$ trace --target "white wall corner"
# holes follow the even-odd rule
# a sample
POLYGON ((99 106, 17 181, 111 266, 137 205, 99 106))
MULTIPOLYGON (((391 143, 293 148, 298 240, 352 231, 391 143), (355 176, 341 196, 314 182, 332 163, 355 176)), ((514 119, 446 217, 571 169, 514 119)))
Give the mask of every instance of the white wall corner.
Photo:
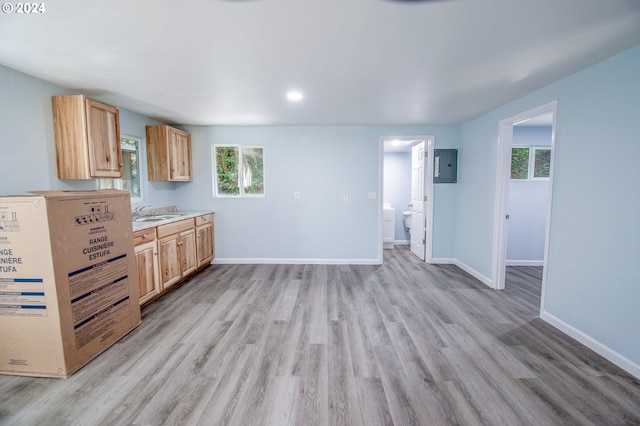
POLYGON ((484 284, 492 288, 495 288, 493 283, 491 279, 485 276, 469 266, 457 259, 456 259, 454 264, 464 271, 468 273, 480 281, 484 284))
POLYGON ((491 280, 482 274, 465 264, 459 260, 454 258, 433 258, 430 263, 433 264, 452 264, 458 267, 480 281, 484 284, 492 288, 494 288, 491 280))
POLYGON ((546 311, 542 311, 540 315, 541 319, 578 341, 632 375, 640 379, 640 366, 636 363, 588 335, 563 321, 546 311))

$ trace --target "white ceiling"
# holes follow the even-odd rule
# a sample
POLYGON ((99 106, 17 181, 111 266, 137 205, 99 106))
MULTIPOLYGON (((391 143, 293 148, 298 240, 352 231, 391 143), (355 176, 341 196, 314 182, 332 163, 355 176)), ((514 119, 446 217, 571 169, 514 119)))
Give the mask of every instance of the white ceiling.
POLYGON ((178 1, 156 0, 114 1, 58 0, 44 3, 47 11, 39 15, 0 14, 0 64, 169 123, 206 125, 219 124, 419 125, 460 123, 640 43, 640 0, 449 0, 431 1, 347 0, 261 0, 251 1, 197 0, 178 1), (294 104, 286 100, 285 91, 296 88, 304 93, 303 101, 294 104))

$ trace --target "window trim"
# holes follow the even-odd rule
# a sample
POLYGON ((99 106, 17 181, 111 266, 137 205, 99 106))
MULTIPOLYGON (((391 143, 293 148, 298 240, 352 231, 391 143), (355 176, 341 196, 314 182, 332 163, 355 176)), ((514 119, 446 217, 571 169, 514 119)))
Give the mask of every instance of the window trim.
POLYGON ((213 197, 216 198, 264 198, 266 195, 266 182, 264 162, 265 160, 265 149, 264 145, 256 144, 249 144, 245 145, 237 144, 224 144, 212 144, 211 158, 212 160, 212 175, 213 197), (233 194, 219 193, 218 188, 218 181, 216 155, 216 147, 230 147, 238 149, 238 167, 239 171, 238 176, 238 180, 239 194, 233 194), (262 149, 263 167, 262 171, 263 181, 263 190, 262 194, 245 194, 244 175, 240 170, 243 166, 243 150, 249 148, 258 148, 262 149))
MULTIPOLYGON (((130 201, 131 204, 140 203, 144 202, 144 195, 142 173, 142 165, 141 161, 143 156, 142 153, 142 138, 137 136, 125 134, 119 134, 119 140, 123 139, 127 139, 135 141, 137 146, 136 150, 138 167, 139 186, 140 196, 135 198, 131 194, 130 201)), ((98 179, 98 189, 109 188, 113 188, 123 190, 123 178, 102 179, 98 179), (110 186, 108 182, 111 182, 110 186)))

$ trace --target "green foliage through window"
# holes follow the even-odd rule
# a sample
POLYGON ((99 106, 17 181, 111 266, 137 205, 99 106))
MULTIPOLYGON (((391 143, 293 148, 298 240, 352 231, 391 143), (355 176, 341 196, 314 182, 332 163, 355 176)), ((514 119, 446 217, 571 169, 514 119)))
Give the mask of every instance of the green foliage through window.
POLYGON ((550 177, 550 159, 551 153, 550 149, 535 149, 534 168, 534 172, 533 176, 536 178, 550 177))
POLYGON ((549 148, 527 147, 512 147, 511 170, 510 179, 517 179, 548 178, 550 175, 551 150, 549 148))
POLYGON ((113 188, 123 190, 130 192, 132 200, 141 201, 142 196, 141 191, 140 175, 139 152, 139 140, 129 138, 125 137, 121 137, 122 173, 122 178, 112 179, 98 179, 98 188, 113 188))
POLYGON ((243 186, 245 194, 249 194, 260 195, 264 194, 263 152, 263 148, 253 147, 242 149, 243 167, 243 186))
POLYGON ((121 148, 123 164, 123 168, 122 172, 123 178, 123 189, 130 192, 132 198, 139 198, 141 195, 138 156, 138 141, 122 137, 121 140, 121 148))
POLYGON ((517 147, 512 148, 511 167, 511 179, 527 179, 529 172, 529 148, 517 147))
POLYGON ((216 158, 217 190, 218 195, 239 195, 238 174, 238 147, 224 146, 218 146, 215 148, 216 158))
POLYGON ((251 147, 225 146, 220 145, 214 147, 215 157, 215 166, 216 174, 215 179, 216 195, 223 196, 264 195, 264 148, 260 147, 251 147))

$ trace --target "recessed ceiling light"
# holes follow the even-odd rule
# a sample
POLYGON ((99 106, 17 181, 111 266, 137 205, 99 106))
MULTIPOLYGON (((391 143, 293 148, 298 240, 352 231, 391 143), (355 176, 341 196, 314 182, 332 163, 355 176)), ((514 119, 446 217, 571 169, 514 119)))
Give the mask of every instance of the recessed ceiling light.
POLYGON ((296 101, 294 102, 300 101, 303 99, 303 95, 301 92, 297 91, 289 91, 286 95, 288 100, 292 101, 296 101))

